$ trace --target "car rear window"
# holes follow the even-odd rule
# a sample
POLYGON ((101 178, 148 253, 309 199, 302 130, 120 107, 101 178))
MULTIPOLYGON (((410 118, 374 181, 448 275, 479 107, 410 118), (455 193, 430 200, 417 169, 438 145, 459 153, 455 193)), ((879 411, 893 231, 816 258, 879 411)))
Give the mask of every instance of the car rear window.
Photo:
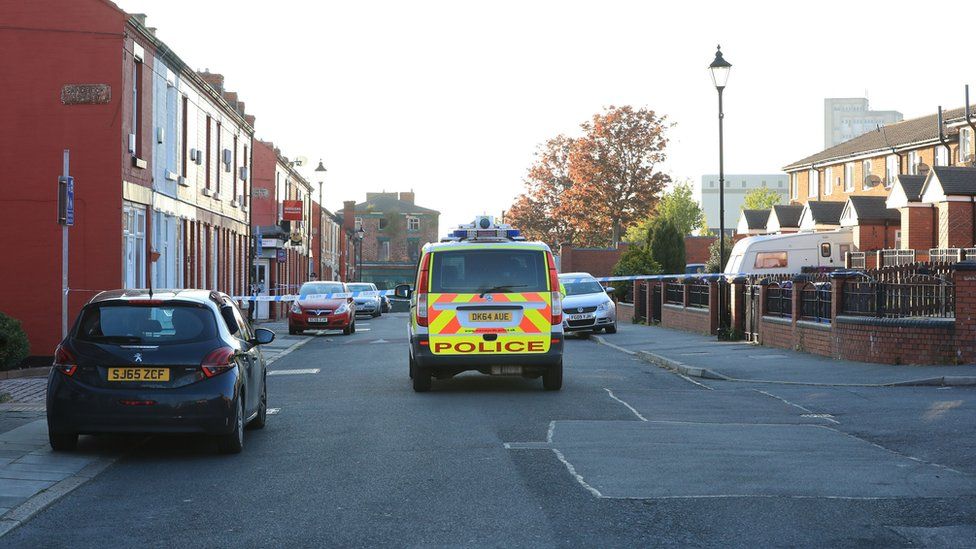
POLYGON ((545 255, 542 251, 510 249, 488 250, 471 250, 441 251, 433 253, 433 262, 431 276, 431 291, 438 293, 479 293, 491 290, 498 292, 530 292, 547 291, 547 283, 548 271, 546 265, 545 255))
POLYGON ((376 291, 376 287, 371 283, 351 283, 347 285, 350 291, 376 291))
POLYGON ((300 297, 306 297, 310 295, 342 293, 346 291, 345 290, 342 283, 305 283, 300 289, 300 297))
POLYGON ((570 280, 562 280, 567 296, 598 293, 602 293, 605 291, 602 285, 594 279, 577 279, 572 281, 570 280))
POLYGON ((109 302, 85 308, 80 320, 76 337, 82 340, 104 343, 121 344, 177 344, 207 341, 217 337, 217 326, 213 311, 206 306, 188 303, 163 303, 159 305, 132 305, 125 303, 113 303, 109 302))

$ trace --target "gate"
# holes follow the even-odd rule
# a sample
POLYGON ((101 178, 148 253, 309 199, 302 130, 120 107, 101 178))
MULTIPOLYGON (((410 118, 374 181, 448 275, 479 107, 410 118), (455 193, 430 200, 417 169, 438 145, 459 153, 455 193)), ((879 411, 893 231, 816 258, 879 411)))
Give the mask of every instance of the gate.
POLYGON ((661 322, 662 316, 662 284, 655 284, 652 289, 651 304, 649 312, 650 316, 649 323, 654 322, 658 323, 661 322))
POLYGON ((646 307, 647 283, 648 282, 641 280, 635 282, 633 286, 634 290, 634 312, 635 320, 638 321, 648 322, 646 307))
POLYGON ((759 323, 761 315, 759 298, 762 287, 751 283, 744 288, 744 335, 747 342, 759 342, 759 323))

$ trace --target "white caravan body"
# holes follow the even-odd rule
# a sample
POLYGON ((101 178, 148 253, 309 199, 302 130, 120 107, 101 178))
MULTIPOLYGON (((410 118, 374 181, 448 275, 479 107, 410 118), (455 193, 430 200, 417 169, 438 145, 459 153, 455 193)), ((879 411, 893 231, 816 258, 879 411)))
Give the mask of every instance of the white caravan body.
POLYGON ((818 232, 808 232, 772 235, 761 235, 744 238, 736 243, 732 250, 729 261, 724 270, 725 274, 759 274, 800 273, 803 268, 844 268, 846 252, 853 251, 853 232, 851 228, 842 228, 834 231, 818 232))

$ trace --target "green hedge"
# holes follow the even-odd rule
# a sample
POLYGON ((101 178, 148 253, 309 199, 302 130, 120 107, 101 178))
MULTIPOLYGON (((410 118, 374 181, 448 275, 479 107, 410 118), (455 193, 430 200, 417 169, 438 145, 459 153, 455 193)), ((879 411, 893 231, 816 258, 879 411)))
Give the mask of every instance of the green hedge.
POLYGON ((0 370, 10 370, 16 368, 29 355, 29 342, 27 336, 22 327, 20 321, 0 312, 0 370))

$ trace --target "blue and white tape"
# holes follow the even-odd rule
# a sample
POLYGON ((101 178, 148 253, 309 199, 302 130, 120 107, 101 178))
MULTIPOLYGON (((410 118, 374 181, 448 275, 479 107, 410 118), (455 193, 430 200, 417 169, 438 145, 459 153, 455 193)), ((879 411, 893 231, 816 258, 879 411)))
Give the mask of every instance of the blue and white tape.
POLYGON ((395 292, 392 290, 381 290, 375 291, 372 290, 368 291, 347 292, 323 294, 311 294, 304 296, 290 294, 280 295, 233 296, 233 300, 244 301, 272 302, 317 300, 365 297, 392 296, 395 292))

